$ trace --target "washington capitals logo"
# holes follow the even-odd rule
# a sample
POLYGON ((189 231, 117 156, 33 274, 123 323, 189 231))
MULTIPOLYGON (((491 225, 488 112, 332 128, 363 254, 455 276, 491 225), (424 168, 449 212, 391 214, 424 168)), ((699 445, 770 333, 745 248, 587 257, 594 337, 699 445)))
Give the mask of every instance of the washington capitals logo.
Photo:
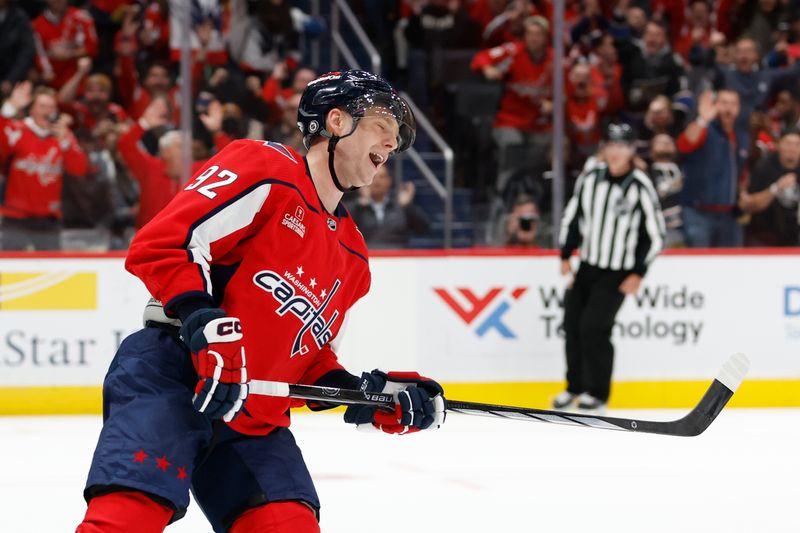
POLYGON ((510 291, 511 301, 507 298, 500 295, 504 292, 504 287, 493 287, 483 296, 478 295, 470 289, 461 287, 456 289, 455 293, 460 295, 460 299, 467 301, 463 306, 451 292, 444 288, 434 288, 434 292, 468 325, 472 325, 480 315, 483 315, 475 328, 475 333, 482 338, 488 331, 495 329, 502 337, 513 340, 517 336, 503 321, 503 316, 510 310, 512 301, 516 301, 527 291, 527 287, 517 287, 510 291), (495 304, 499 299, 499 304, 495 304))
POLYGON ((333 336, 331 329, 340 314, 338 310, 334 310, 327 321, 323 315, 341 284, 340 279, 335 281, 329 292, 321 291, 322 301, 307 286, 290 272, 286 271, 283 276, 273 271, 265 270, 254 275, 253 281, 260 288, 271 294, 274 299, 280 304, 276 312, 280 317, 290 313, 297 317, 302 323, 293 343, 291 357, 308 354, 309 348, 304 342, 305 335, 310 332, 317 347, 321 348, 330 341, 333 336))

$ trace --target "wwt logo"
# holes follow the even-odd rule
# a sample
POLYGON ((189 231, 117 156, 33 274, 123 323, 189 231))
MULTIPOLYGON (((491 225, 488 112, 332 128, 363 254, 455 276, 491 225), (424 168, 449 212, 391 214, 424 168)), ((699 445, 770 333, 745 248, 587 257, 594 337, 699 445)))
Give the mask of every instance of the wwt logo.
POLYGON ((503 317, 510 309, 513 303, 518 300, 527 290, 526 286, 510 289, 506 296, 502 296, 505 287, 492 287, 482 296, 468 288, 462 287, 451 290, 437 286, 433 290, 449 308, 457 314, 465 324, 471 327, 478 317, 483 314, 483 318, 478 321, 474 328, 475 333, 481 338, 485 336, 488 331, 495 329, 503 338, 512 339, 518 337, 503 321, 503 317))

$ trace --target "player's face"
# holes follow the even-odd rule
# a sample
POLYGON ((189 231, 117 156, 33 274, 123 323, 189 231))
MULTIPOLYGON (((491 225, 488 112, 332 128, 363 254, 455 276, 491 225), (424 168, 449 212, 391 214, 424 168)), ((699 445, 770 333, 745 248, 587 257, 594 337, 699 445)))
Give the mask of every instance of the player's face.
MULTIPOLYGON (((337 144, 336 153, 336 160, 337 176, 343 185, 359 187, 371 184, 378 170, 387 162, 390 155, 398 146, 399 126, 397 122, 385 108, 372 108, 360 119, 357 127, 352 135, 344 138, 337 144)), ((349 131, 352 118, 348 116, 345 131, 349 131)))

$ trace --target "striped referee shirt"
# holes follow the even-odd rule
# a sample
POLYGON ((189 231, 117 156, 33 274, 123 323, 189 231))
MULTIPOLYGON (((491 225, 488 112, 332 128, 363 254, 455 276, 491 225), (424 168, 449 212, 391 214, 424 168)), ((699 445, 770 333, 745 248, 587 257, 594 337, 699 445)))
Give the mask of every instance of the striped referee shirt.
POLYGON ((645 173, 636 169, 621 177, 612 177, 604 164, 598 164, 584 170, 577 180, 574 193, 565 208, 560 234, 561 257, 566 260, 576 248, 580 248, 581 261, 599 268, 620 271, 629 271, 644 275, 650 263, 664 246, 665 224, 656 192, 651 181, 645 173))

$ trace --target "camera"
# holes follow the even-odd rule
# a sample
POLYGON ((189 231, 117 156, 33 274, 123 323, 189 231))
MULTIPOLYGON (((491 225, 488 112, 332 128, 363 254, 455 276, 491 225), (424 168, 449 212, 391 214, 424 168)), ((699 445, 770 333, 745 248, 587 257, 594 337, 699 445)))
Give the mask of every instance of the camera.
POLYGON ((530 214, 520 215, 519 220, 519 226, 522 231, 530 231, 533 227, 534 224, 538 221, 538 217, 534 215, 530 214))

